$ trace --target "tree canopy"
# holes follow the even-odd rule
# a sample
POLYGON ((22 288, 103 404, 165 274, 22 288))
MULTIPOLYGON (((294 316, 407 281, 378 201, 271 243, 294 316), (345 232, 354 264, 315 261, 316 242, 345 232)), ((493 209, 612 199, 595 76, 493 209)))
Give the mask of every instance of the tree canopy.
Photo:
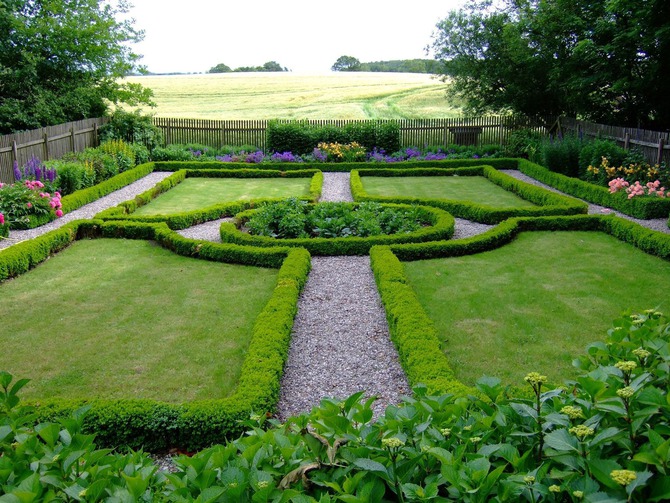
POLYGON ((529 114, 567 114, 597 121, 644 127, 670 128, 670 2, 662 0, 471 0, 463 9, 452 12, 437 25, 432 46, 436 57, 442 64, 441 74, 451 80, 453 92, 464 98, 471 113, 511 111, 529 114))
POLYGON ((342 56, 332 65, 331 70, 336 71, 376 72, 392 72, 415 73, 436 73, 439 69, 439 63, 432 59, 389 60, 385 61, 361 62, 356 58, 351 56, 342 56))
POLYGON ((127 12, 128 6, 123 0, 113 3, 103 0, 1 0, 0 6, 0 134, 103 115, 111 103, 151 104, 151 91, 137 84, 119 83, 119 78, 139 69, 137 65, 140 56, 131 51, 129 44, 142 40, 143 32, 135 29, 131 21, 119 21, 116 16, 127 12))
POLYGON ((332 66, 331 69, 333 71, 357 71, 360 66, 360 61, 356 58, 352 56, 345 56, 340 56, 332 66))
POLYGON ((275 61, 269 61, 260 66, 248 66, 238 67, 233 70, 228 66, 222 63, 220 63, 208 70, 208 73, 218 73, 241 72, 285 72, 289 71, 288 68, 282 66, 275 61))

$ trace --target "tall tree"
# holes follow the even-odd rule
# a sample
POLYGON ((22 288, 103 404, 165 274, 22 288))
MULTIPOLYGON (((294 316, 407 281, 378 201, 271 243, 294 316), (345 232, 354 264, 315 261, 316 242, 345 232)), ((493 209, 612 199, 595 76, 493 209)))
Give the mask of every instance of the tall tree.
POLYGON ((129 44, 142 40, 143 32, 135 29, 131 20, 119 21, 116 17, 127 12, 128 4, 123 0, 112 3, 104 0, 0 0, 0 134, 102 115, 111 103, 151 104, 151 91, 139 85, 119 82, 119 78, 141 69, 137 65, 140 56, 131 51, 129 44))
POLYGON ((338 58, 331 68, 332 71, 358 71, 361 65, 360 61, 354 57, 345 55, 338 58))
POLYGON ((666 76, 670 74, 670 3, 665 0, 495 0, 471 0, 465 8, 451 13, 437 25, 433 46, 436 57, 442 64, 441 74, 451 79, 453 92, 463 97, 472 112, 509 110, 529 114, 569 114, 600 121, 665 128, 670 127, 670 81, 666 76))

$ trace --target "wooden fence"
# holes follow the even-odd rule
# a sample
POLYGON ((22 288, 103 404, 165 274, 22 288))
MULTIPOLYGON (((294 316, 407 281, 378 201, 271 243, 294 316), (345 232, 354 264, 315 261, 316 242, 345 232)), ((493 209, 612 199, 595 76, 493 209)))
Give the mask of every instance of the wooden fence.
POLYGON ((38 129, 4 136, 0 136, 0 182, 10 183, 14 181, 13 167, 15 160, 21 167, 33 156, 42 160, 57 159, 69 152, 82 150, 88 147, 97 146, 99 142, 97 128, 109 120, 105 118, 92 118, 38 129))
POLYGON ((563 133, 573 134, 587 138, 600 138, 614 141, 626 149, 635 148, 642 152, 647 162, 658 165, 662 162, 670 163, 670 132, 661 132, 636 128, 629 128, 599 124, 565 117, 561 117, 557 125, 563 133))
MULTIPOLYGON (((471 145, 490 144, 505 144, 511 131, 520 127, 532 127, 544 130, 553 123, 541 119, 516 116, 490 116, 486 117, 431 119, 413 119, 390 121, 399 123, 401 138, 401 147, 444 146, 451 144, 471 145)), ((250 145, 265 151, 267 120, 220 120, 163 118, 157 117, 152 120, 163 132, 167 144, 184 143, 196 143, 218 148, 225 145, 237 146, 250 145)), ((342 126, 350 123, 369 122, 368 120, 307 120, 309 124, 342 126)))

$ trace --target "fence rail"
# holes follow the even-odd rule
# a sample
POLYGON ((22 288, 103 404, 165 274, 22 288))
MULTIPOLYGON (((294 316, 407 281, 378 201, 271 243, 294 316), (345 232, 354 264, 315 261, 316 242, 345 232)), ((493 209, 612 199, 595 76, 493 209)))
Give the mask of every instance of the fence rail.
POLYGON ((639 149, 645 157, 646 161, 652 164, 670 163, 670 132, 662 132, 636 128, 630 128, 614 126, 578 120, 572 118, 560 117, 559 122, 559 127, 562 132, 579 135, 581 137, 600 138, 614 141, 627 150, 633 148, 639 149))
MULTIPOLYGON (((518 116, 489 116, 485 117, 430 119, 383 120, 380 122, 396 122, 400 125, 401 146, 405 147, 430 145, 445 146, 451 144, 505 144, 511 131, 519 127, 531 127, 545 129, 551 123, 541 118, 530 118, 518 116)), ((256 147, 262 150, 266 148, 266 130, 269 120, 218 120, 167 118, 157 117, 152 120, 163 132, 167 144, 182 143, 196 143, 218 148, 225 145, 240 146, 247 145, 256 147)), ((353 123, 368 122, 370 120, 307 120, 312 125, 325 125, 342 126, 353 123)))
POLYGON ((98 128, 109 120, 105 118, 92 118, 38 129, 4 136, 0 136, 0 182, 10 183, 14 181, 13 166, 15 161, 21 166, 27 162, 32 156, 38 157, 42 160, 57 159, 69 152, 82 150, 99 144, 98 133, 98 128))

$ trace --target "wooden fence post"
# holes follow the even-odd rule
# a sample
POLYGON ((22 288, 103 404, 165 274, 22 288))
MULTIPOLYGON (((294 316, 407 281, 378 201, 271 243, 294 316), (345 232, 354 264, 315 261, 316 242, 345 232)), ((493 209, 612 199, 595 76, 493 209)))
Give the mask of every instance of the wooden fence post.
POLYGON ((49 137, 48 139, 48 134, 45 132, 43 136, 44 145, 43 149, 44 153, 44 160, 47 161, 49 160, 49 148, 48 143, 49 137))
POLYGON ((625 150, 629 150, 630 146, 630 136, 629 132, 626 132, 624 138, 624 148, 625 150))
POLYGON ((72 152, 76 152, 75 146, 76 146, 75 140, 75 136, 74 127, 73 127, 71 128, 70 129, 70 142, 71 150, 72 152))
POLYGON ((664 138, 660 136, 658 146, 657 160, 656 164, 660 165, 662 163, 663 159, 664 142, 664 138))
POLYGON ((17 162, 18 164, 18 153, 17 144, 15 140, 13 141, 12 142, 12 150, 13 162, 17 162))
POLYGON ((93 144, 97 146, 100 144, 99 140, 98 125, 96 121, 93 125, 93 144))

